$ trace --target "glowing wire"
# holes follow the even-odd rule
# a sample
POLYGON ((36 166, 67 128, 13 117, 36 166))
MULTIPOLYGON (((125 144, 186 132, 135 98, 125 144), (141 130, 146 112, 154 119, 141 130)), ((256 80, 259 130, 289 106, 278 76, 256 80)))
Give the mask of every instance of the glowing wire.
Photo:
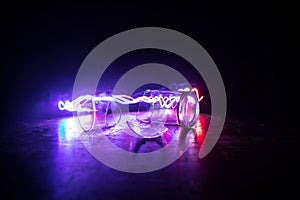
POLYGON ((199 92, 197 88, 192 88, 192 90, 191 91, 196 93, 196 95, 199 103, 204 97, 203 96, 199 97, 199 92))
MULTIPOLYGON (((64 101, 66 102, 60 101, 58 103, 58 108, 61 110, 66 110, 71 112, 75 111, 79 111, 84 112, 94 111, 93 109, 87 108, 83 108, 84 105, 88 102, 96 103, 102 101, 117 102, 121 104, 133 104, 141 102, 149 103, 153 103, 153 104, 158 102, 161 108, 165 108, 167 109, 172 108, 170 107, 175 108, 175 104, 179 102, 180 98, 179 96, 172 96, 170 97, 164 96, 160 95, 154 97, 150 96, 151 97, 143 96, 135 98, 132 97, 127 95, 123 95, 101 96, 97 96, 87 95, 78 97, 78 98, 71 102, 68 100, 64 101)), ((188 88, 184 88, 186 89, 180 89, 177 91, 182 92, 186 92, 190 91, 195 92, 196 95, 199 103, 203 98, 203 96, 199 97, 199 92, 196 87, 191 90, 188 88)))

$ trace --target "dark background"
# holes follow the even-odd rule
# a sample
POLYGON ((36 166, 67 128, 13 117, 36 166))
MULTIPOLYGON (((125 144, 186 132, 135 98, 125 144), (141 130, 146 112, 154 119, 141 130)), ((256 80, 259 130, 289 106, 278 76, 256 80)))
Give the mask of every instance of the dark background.
MULTIPOLYGON (((93 5, 85 4, 63 3, 58 5, 46 4, 17 4, 12 3, 4 6, 1 13, 3 41, 2 50, 1 84, 3 97, 1 100, 6 119, 53 116, 58 114, 56 106, 58 98, 71 95, 72 86, 77 72, 83 60, 93 48, 105 39, 119 32, 138 27, 155 26, 173 29, 181 32, 191 37, 197 41, 205 48, 217 65, 223 78, 227 94, 228 106, 228 115, 245 119, 256 119, 268 122, 277 122, 283 100, 288 95, 284 86, 283 74, 289 74, 288 46, 290 37, 289 32, 292 17, 285 6, 266 3, 244 3, 230 2, 214 3, 208 4, 201 3, 193 5, 187 4, 161 4, 149 3, 144 5, 140 4, 103 4, 93 5)), ((142 53, 137 51, 120 59, 113 67, 117 68, 121 75, 130 67, 151 61, 161 62, 175 68, 183 63, 178 57, 153 51, 142 53)), ((210 104, 203 105, 203 111, 209 113, 210 104)), ((205 89, 205 84, 199 80, 197 84, 205 89)), ((112 78, 117 75, 107 73, 107 78, 112 78)), ((191 68, 185 68, 184 72, 189 73, 191 68)))
MULTIPOLYGON (((295 52, 294 30, 298 25, 293 6, 288 4, 277 4, 273 2, 252 2, 244 3, 223 1, 222 3, 209 1, 196 4, 188 4, 144 2, 139 4, 109 4, 105 3, 91 4, 70 3, 48 4, 43 2, 39 4, 19 3, 8 3, 1 5, 1 114, 1 136, 15 133, 2 130, 9 129, 22 120, 41 118, 51 118, 61 115, 57 108, 57 99, 68 98, 71 94, 76 73, 84 59, 93 48, 110 36, 132 28, 152 26, 174 29, 193 38, 205 48, 217 65, 224 81, 227 97, 227 118, 229 122, 223 133, 225 137, 203 162, 208 163, 213 160, 212 164, 198 170, 208 169, 207 180, 225 190, 231 187, 228 180, 238 192, 243 193, 243 187, 256 192, 267 190, 267 194, 276 197, 278 192, 285 195, 295 188, 288 179, 296 177, 297 147, 297 137, 289 137, 298 135, 297 120, 298 120, 296 98, 298 88, 295 70, 297 66, 296 62, 292 62, 295 52), (236 134, 243 139, 235 140, 236 134), (224 168, 224 173, 217 167, 224 168), (255 143, 256 139, 264 141, 255 143), (248 120, 252 123, 241 123, 248 120), (232 142, 233 149, 229 147, 232 142)), ((26 182, 19 182, 20 179, 31 180, 37 179, 43 181, 40 173, 35 171, 43 160, 52 159, 49 155, 53 149, 42 151, 52 144, 46 137, 38 137, 34 134, 23 140, 24 134, 20 129, 18 135, 13 137, 12 141, 3 138, 3 147, 4 167, 4 189, 14 185, 20 186, 28 184, 24 191, 29 192, 36 188, 26 182), (26 155, 31 153, 26 151, 27 146, 35 149, 32 164, 26 155), (23 167, 28 165, 30 169, 27 175, 22 174, 23 167), (20 159, 24 153, 26 160, 20 159), (13 152, 19 146, 21 150, 13 152)), ((184 68, 183 73, 189 77, 192 83, 198 85, 205 97, 209 96, 200 75, 193 74, 192 67, 178 56, 165 52, 150 50, 127 53, 111 65, 103 80, 113 81, 133 66, 149 62, 160 62, 178 69, 184 68)), ((124 176, 131 180, 131 174, 120 173, 101 165, 105 173, 114 180, 121 177, 123 183, 127 181, 124 176)), ((162 171, 136 176, 137 183, 143 182, 143 178, 150 178, 174 172, 173 165, 162 171)), ((209 99, 202 104, 203 111, 209 114, 210 106, 209 99)), ((189 177, 184 173, 177 177, 172 174, 174 180, 189 177)), ((48 165, 43 165, 43 172, 48 173, 48 165)), ((208 186, 211 193, 215 193, 214 188, 208 186)), ((98 167, 98 162, 94 160, 92 164, 98 167)), ((15 192, 13 186, 8 191, 15 192)), ((130 191, 135 189, 127 185, 130 191)))

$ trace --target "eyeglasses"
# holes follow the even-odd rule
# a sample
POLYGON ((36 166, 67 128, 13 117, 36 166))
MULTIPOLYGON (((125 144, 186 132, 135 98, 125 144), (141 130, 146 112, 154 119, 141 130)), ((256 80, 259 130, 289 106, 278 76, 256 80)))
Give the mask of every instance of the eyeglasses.
POLYGON ((128 127, 136 134, 145 138, 151 138, 156 137, 164 133, 165 129, 165 124, 172 125, 177 125, 189 128, 193 126, 196 122, 200 113, 200 108, 199 103, 203 98, 203 96, 199 97, 198 89, 194 88, 190 90, 187 89, 175 91, 157 90, 146 90, 141 95, 132 97, 127 95, 114 95, 108 92, 100 93, 96 95, 87 95, 81 96, 72 101, 59 101, 58 106, 60 110, 67 110, 71 112, 75 112, 80 126, 86 133, 96 128, 108 128, 117 126, 122 121, 121 118, 124 118, 128 127), (121 106, 128 105, 130 109, 126 112, 122 112, 121 106))

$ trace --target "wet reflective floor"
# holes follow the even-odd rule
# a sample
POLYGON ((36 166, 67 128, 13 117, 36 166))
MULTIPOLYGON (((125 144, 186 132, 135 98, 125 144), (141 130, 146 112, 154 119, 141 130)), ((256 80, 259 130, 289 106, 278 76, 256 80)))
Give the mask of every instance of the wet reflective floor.
POLYGON ((291 180, 297 176, 297 136, 293 133, 297 130, 285 129, 275 130, 272 126, 255 122, 228 119, 220 139, 209 155, 202 159, 198 158, 199 149, 205 136, 210 117, 206 114, 199 118, 195 130, 187 132, 183 138, 181 129, 176 126, 166 126, 167 130, 161 137, 153 139, 143 139, 118 131, 100 137, 106 137, 117 147, 126 151, 140 154, 157 151, 174 141, 177 146, 173 145, 167 153, 179 153, 183 154, 180 158, 168 166, 153 172, 136 174, 117 171, 99 162, 87 149, 86 145, 95 142, 99 137, 91 136, 80 137, 73 126, 72 118, 56 118, 44 120, 24 121, 12 126, 3 127, 1 133, 1 195, 12 198, 33 199, 202 199, 245 199, 279 197, 287 198, 296 191, 296 186, 291 180), (180 144, 190 145, 184 153, 180 144))

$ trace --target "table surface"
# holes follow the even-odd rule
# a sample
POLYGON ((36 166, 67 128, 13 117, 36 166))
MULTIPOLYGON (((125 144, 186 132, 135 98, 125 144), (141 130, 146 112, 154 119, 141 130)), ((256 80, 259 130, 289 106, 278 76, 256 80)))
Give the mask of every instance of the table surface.
MULTIPOLYGON (((2 127, 1 142, 1 195, 7 195, 13 198, 56 199, 201 199, 251 199, 276 197, 280 196, 287 198, 296 192, 296 187, 291 180, 296 177, 297 169, 296 159, 297 155, 297 135, 292 133, 297 130, 275 130, 271 125, 254 122, 227 118, 222 134, 213 150, 204 159, 199 159, 198 154, 200 148, 208 126, 210 117, 203 114, 199 119, 199 128, 195 131, 189 133, 184 142, 188 142, 189 147, 180 158, 168 166, 156 171, 145 173, 128 173, 115 170, 98 161, 88 150, 85 145, 88 140, 83 141, 81 137, 72 128, 72 117, 22 121, 13 125, 2 127)), ((155 139, 143 139, 134 137, 125 132, 117 131, 102 137, 106 137, 116 146, 126 151, 140 153, 154 152, 167 145, 173 140, 180 142, 181 129, 176 126, 167 126, 168 131, 160 137, 155 139)), ((170 152, 178 152, 176 145, 170 152)))

